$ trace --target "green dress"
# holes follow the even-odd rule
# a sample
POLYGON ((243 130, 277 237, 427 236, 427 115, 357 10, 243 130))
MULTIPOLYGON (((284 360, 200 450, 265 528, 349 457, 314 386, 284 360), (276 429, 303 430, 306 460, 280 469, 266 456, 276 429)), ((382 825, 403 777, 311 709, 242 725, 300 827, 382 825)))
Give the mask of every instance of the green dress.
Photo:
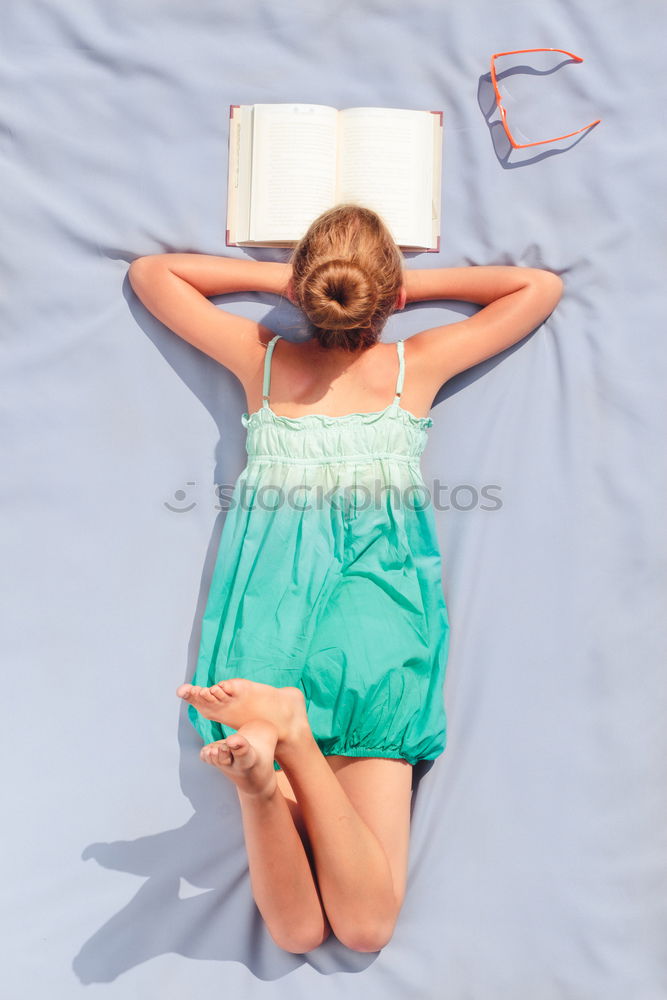
MULTIPOLYGON (((439 756, 447 744, 443 688, 449 641, 449 620, 442 587, 442 565, 430 496, 419 463, 433 419, 415 416, 398 405, 404 378, 404 341, 397 341, 399 369, 394 399, 384 410, 334 416, 312 413, 298 417, 278 416, 269 406, 270 364, 278 334, 266 346, 262 408, 241 418, 246 430, 247 463, 235 483, 225 519, 203 620, 194 685, 208 686, 227 678, 241 677, 277 686, 297 686, 303 691, 313 736, 324 755, 402 758, 412 764, 439 756)), ((190 704, 188 716, 206 744, 224 738, 236 730, 205 718, 190 704)))

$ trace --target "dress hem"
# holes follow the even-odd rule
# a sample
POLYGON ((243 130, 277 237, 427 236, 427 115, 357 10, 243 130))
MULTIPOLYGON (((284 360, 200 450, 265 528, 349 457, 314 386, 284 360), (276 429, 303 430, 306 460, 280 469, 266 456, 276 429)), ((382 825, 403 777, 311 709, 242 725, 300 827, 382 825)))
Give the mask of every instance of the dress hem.
MULTIPOLYGON (((385 759, 397 759, 404 760, 413 766, 423 760, 435 760, 444 752, 444 748, 429 756, 425 755, 417 757, 409 757, 404 754, 398 753, 394 753, 380 749, 359 747, 349 748, 329 748, 325 751, 320 747, 323 756, 367 757, 385 759)), ((278 761, 273 762, 282 770, 278 761)))

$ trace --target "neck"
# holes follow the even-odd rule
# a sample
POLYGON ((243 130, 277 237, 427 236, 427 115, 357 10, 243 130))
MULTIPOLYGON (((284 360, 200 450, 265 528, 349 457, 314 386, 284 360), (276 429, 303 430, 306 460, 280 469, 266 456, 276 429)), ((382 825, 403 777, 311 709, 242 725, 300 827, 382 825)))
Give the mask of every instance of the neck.
POLYGON ((304 342, 304 346, 307 346, 312 355, 314 360, 324 365, 329 361, 339 366, 354 361, 360 357, 370 349, 369 347, 360 347, 354 350, 349 350, 339 347, 323 348, 314 336, 304 342))

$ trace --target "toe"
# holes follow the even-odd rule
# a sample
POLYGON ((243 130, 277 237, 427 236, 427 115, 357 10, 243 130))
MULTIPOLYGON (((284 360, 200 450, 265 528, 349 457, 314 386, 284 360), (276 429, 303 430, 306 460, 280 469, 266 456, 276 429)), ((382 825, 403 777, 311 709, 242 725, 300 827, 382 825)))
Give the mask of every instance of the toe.
POLYGON ((232 756, 230 751, 226 744, 226 739, 208 744, 202 747, 200 751, 200 756, 202 760, 216 767, 229 766, 232 762, 232 756))
POLYGON ((242 736, 237 734, 228 738, 227 741, 228 748, 233 752, 235 756, 241 756, 247 752, 249 747, 248 741, 242 736))
POLYGON ((232 678, 220 682, 219 685, 222 688, 223 692, 231 696, 239 696, 245 692, 250 682, 244 678, 232 678))
POLYGON ((224 701, 228 697, 225 692, 219 684, 215 684, 209 689, 213 697, 220 701, 224 701))

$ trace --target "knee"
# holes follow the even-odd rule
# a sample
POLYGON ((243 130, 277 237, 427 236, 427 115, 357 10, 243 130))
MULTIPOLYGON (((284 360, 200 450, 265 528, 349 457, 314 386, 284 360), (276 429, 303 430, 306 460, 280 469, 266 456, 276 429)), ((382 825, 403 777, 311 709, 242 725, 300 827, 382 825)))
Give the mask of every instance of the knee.
POLYGON ((321 923, 307 926, 300 929, 293 928, 285 929, 279 934, 272 934, 273 940, 282 950, 296 954, 304 954, 317 948, 329 937, 331 930, 329 926, 323 927, 321 923))
POLYGON ((336 930, 336 937, 346 947, 357 952, 376 952, 385 947, 392 938, 395 925, 393 921, 391 924, 382 923, 351 926, 336 930))

